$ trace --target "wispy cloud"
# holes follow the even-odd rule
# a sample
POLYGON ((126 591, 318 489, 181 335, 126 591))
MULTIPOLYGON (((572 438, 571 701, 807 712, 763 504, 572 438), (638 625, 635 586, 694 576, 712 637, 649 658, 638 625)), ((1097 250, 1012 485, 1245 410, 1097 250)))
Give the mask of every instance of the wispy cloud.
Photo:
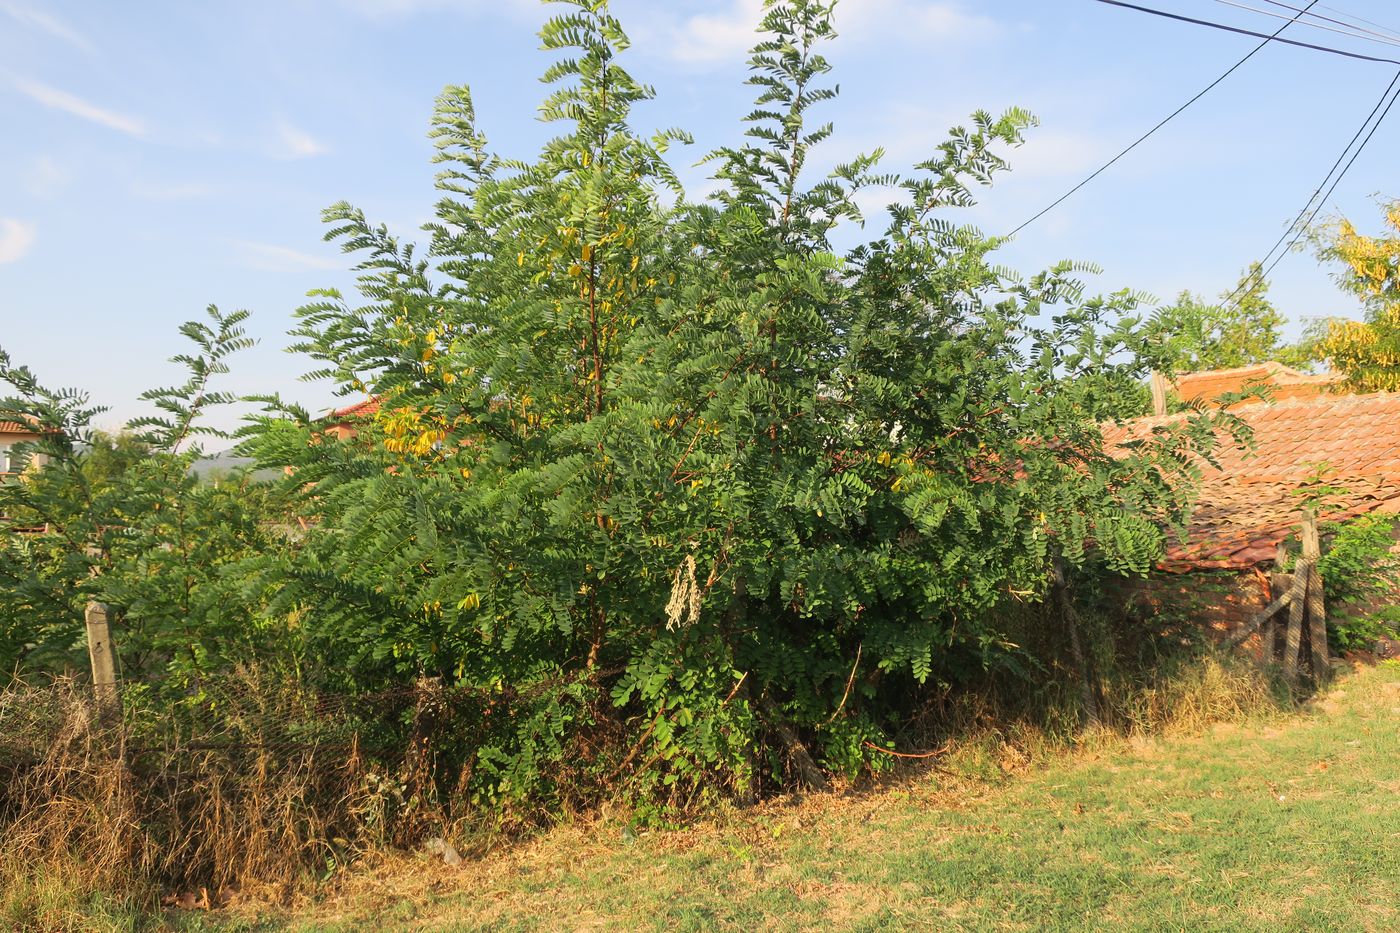
POLYGON ((962 42, 988 39, 1000 33, 1002 28, 994 18, 968 11, 965 6, 981 6, 946 0, 937 3, 925 0, 854 0, 837 6, 836 25, 839 33, 853 40, 892 39, 904 42, 962 42))
MULTIPOLYGON (((927 106, 906 103, 890 105, 874 112, 868 117, 866 129, 849 143, 854 151, 869 151, 880 145, 886 150, 886 164, 892 167, 929 158, 948 137, 950 128, 970 125, 970 115, 958 112, 949 105, 927 106)), ((1019 147, 996 146, 996 150, 1009 161, 1014 179, 1057 179, 1081 174, 1097 166, 1109 150, 1110 142, 1096 134, 1070 129, 1046 129, 1035 127, 1026 131, 1024 144, 1019 147)))
POLYGON ((306 132, 290 124, 284 122, 279 125, 273 151, 276 157, 284 159, 298 159, 319 156, 330 152, 329 147, 306 132))
POLYGON ((36 229, 33 224, 10 218, 0 218, 0 264, 15 262, 20 259, 28 252, 36 237, 36 229))
POLYGON ((1092 134, 1057 130, 1034 130, 1027 135, 1027 143, 1010 159, 1017 178, 1057 178, 1082 174, 1102 162, 1110 150, 1109 143, 1092 134))
POLYGON ((248 241, 235 241, 242 263, 248 267, 265 271, 283 272, 310 269, 326 270, 340 268, 342 264, 331 258, 313 255, 278 245, 248 241))
POLYGON ((921 161, 935 155, 940 144, 947 140, 950 127, 969 125, 969 114, 948 103, 927 104, 902 101, 895 101, 862 114, 864 127, 845 139, 845 144, 851 151, 868 152, 878 147, 885 150, 885 165, 895 167, 901 164, 921 161))
POLYGON ((762 0, 732 0, 728 10, 693 15, 670 29, 672 40, 671 55, 680 61, 696 63, 730 60, 740 56, 756 42, 756 29, 762 18, 762 0))
POLYGON ((95 50, 93 44, 84 36, 60 20, 44 12, 11 0, 0 0, 0 12, 23 25, 46 33, 84 51, 90 52, 95 50))
MULTIPOLYGON (((969 41, 989 37, 998 31, 997 23, 991 18, 966 11, 959 3, 922 0, 844 0, 837 9, 835 21, 838 32, 849 41, 858 42, 876 39, 927 42, 969 41)), ((669 53, 677 60, 693 63, 707 63, 736 60, 757 42, 756 30, 763 17, 763 0, 729 0, 728 5, 716 11, 693 15, 662 30, 671 37, 669 53)))
POLYGON ((20 78, 14 80, 16 89, 40 104, 139 138, 145 134, 145 125, 136 118, 103 108, 70 93, 33 80, 20 78))

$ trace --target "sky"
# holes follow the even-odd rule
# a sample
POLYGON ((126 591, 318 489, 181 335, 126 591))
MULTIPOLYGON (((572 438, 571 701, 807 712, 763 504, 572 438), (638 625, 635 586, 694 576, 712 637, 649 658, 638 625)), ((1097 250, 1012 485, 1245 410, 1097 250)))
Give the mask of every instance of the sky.
MULTIPOLYGON (((256 347, 237 357, 223 387, 241 393, 277 393, 317 410, 337 404, 329 385, 301 381, 310 361, 286 353, 294 311, 314 287, 352 287, 348 258, 322 240, 321 209, 343 198, 410 239, 431 215, 433 166, 426 132, 434 98, 447 83, 471 86, 481 126, 499 153, 528 158, 559 129, 538 121, 539 75, 550 62, 534 34, 552 8, 525 0, 0 0, 0 347, 52 386, 77 387, 111 410, 98 421, 110 429, 145 411, 139 393, 184 378, 168 357, 185 350, 176 328, 209 306, 249 310, 256 347)), ((1259 41, 1088 0, 841 0, 835 13, 839 38, 826 49, 841 96, 825 110, 837 133, 812 159, 818 169, 883 145, 888 169, 905 168, 933 153, 948 128, 978 109, 1028 108, 1041 122, 979 205, 956 216, 992 234, 1008 233, 1221 74, 1259 41)), ((1183 289, 1218 296, 1282 234, 1394 76, 1396 67, 1272 44, 1180 117, 1000 251, 1002 264, 1029 274, 1065 258, 1096 264, 1095 290, 1140 289, 1165 304, 1183 289)), ((612 8, 634 40, 625 64, 659 94, 634 113, 638 130, 682 126, 696 138, 672 157, 692 194, 706 191, 707 172, 693 164, 707 151, 739 140, 752 95, 742 83, 762 0, 614 0, 612 8)), ((1400 110, 1380 128, 1326 208, 1378 232, 1378 198, 1400 197, 1400 110)), ((1299 252, 1278 265, 1271 293, 1294 333, 1308 316, 1362 314, 1311 254, 1299 252)), ((1270 33, 1284 22, 1240 7, 1288 14, 1272 0, 1141 0, 1145 5, 1270 33)), ((1400 8, 1391 0, 1336 0, 1316 11, 1341 11, 1400 30, 1400 8)), ((1294 25, 1285 36, 1400 59, 1400 48, 1294 25)), ((214 421, 230 428, 238 415, 227 411, 214 421)))

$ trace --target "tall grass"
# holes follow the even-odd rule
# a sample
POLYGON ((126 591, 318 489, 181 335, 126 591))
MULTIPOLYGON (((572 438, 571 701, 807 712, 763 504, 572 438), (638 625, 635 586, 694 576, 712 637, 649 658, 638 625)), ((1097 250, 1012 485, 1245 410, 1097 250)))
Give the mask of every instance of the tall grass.
POLYGON ((121 728, 104 724, 93 715, 91 695, 80 683, 62 681, 43 687, 14 686, 0 693, 0 923, 10 928, 75 929, 77 916, 135 917, 155 911, 163 896, 177 894, 212 907, 239 895, 278 900, 313 887, 360 851, 394 840, 384 831, 404 810, 401 787, 366 765, 352 737, 340 742, 334 717, 315 718, 316 709, 296 708, 277 687, 245 684, 243 694, 262 708, 257 730, 222 702, 218 722, 194 723, 186 713, 129 703, 121 728))
MULTIPOLYGON (((1111 596, 1088 587, 1075 600, 1086 663, 1082 670, 1068 654, 1065 621, 1051 602, 1010 604, 1002 611, 1002 629, 1015 649, 967 690, 931 690, 928 702, 904 732, 904 743, 912 748, 945 748, 936 766, 976 778, 999 778, 1081 750, 1097 751, 1128 739, 1198 733, 1215 723, 1237 723, 1293 709, 1300 697, 1272 670, 1241 654, 1218 650, 1198 620, 1168 607, 1145 612, 1113 605, 1111 596), (1079 684, 1082 676, 1089 678, 1100 721, 1087 729, 1079 684)), ((904 770, 919 770, 917 759, 904 770)))
MULTIPOLYGON (((323 883, 365 854, 417 848, 431 835, 444 835, 464 851, 480 851, 482 818, 455 804, 452 778, 432 774, 431 734, 417 727, 424 691, 357 699, 308 696, 284 681, 244 672, 234 684, 204 691, 199 702, 163 706, 138 689, 129 693, 121 729, 97 721, 88 689, 73 681, 0 690, 0 926, 18 929, 139 929, 166 902, 215 907, 233 900, 282 902, 324 890, 323 883)), ((944 750, 932 759, 905 763, 904 775, 926 763, 967 780, 1002 779, 1075 751, 1132 736, 1187 732, 1288 707, 1290 700, 1268 673, 1242 658, 1222 656, 1196 645, 1123 653, 1111 632, 1089 619, 1095 682, 1104 724, 1088 734, 1080 728, 1077 673, 1059 654, 1053 618, 1032 616, 1007 624, 1028 642, 1020 660, 1035 671, 1002 669, 968 689, 929 689, 923 713, 900 735, 901 747, 944 750)))

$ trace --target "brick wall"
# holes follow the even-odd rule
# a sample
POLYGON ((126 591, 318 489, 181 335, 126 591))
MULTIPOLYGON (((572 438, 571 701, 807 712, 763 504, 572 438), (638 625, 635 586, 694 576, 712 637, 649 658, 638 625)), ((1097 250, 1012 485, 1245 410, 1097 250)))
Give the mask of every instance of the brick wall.
MULTIPOLYGON (((1204 572, 1180 574, 1156 573, 1144 579, 1126 580, 1120 587, 1125 606, 1135 615, 1171 617, 1198 626, 1222 640, 1271 602, 1269 576, 1261 572, 1250 570, 1237 572, 1204 572)), ((1262 649, 1258 637, 1254 636, 1244 644, 1255 651, 1262 649)))

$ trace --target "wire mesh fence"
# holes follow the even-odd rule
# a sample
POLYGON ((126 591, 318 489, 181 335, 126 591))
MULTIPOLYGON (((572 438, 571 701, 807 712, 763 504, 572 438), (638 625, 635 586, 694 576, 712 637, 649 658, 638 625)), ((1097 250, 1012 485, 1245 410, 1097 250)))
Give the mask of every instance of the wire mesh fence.
POLYGON ((75 678, 0 687, 0 837, 6 854, 39 861, 75 850, 116 872, 133 872, 173 886, 238 884, 251 878, 305 877, 379 842, 413 846, 461 815, 476 746, 507 711, 569 688, 571 679, 541 679, 525 691, 501 686, 444 685, 432 678, 373 692, 341 693, 312 689, 291 679, 242 671, 203 680, 184 694, 155 694, 148 685, 126 684, 119 722, 103 719, 91 684, 75 678))

